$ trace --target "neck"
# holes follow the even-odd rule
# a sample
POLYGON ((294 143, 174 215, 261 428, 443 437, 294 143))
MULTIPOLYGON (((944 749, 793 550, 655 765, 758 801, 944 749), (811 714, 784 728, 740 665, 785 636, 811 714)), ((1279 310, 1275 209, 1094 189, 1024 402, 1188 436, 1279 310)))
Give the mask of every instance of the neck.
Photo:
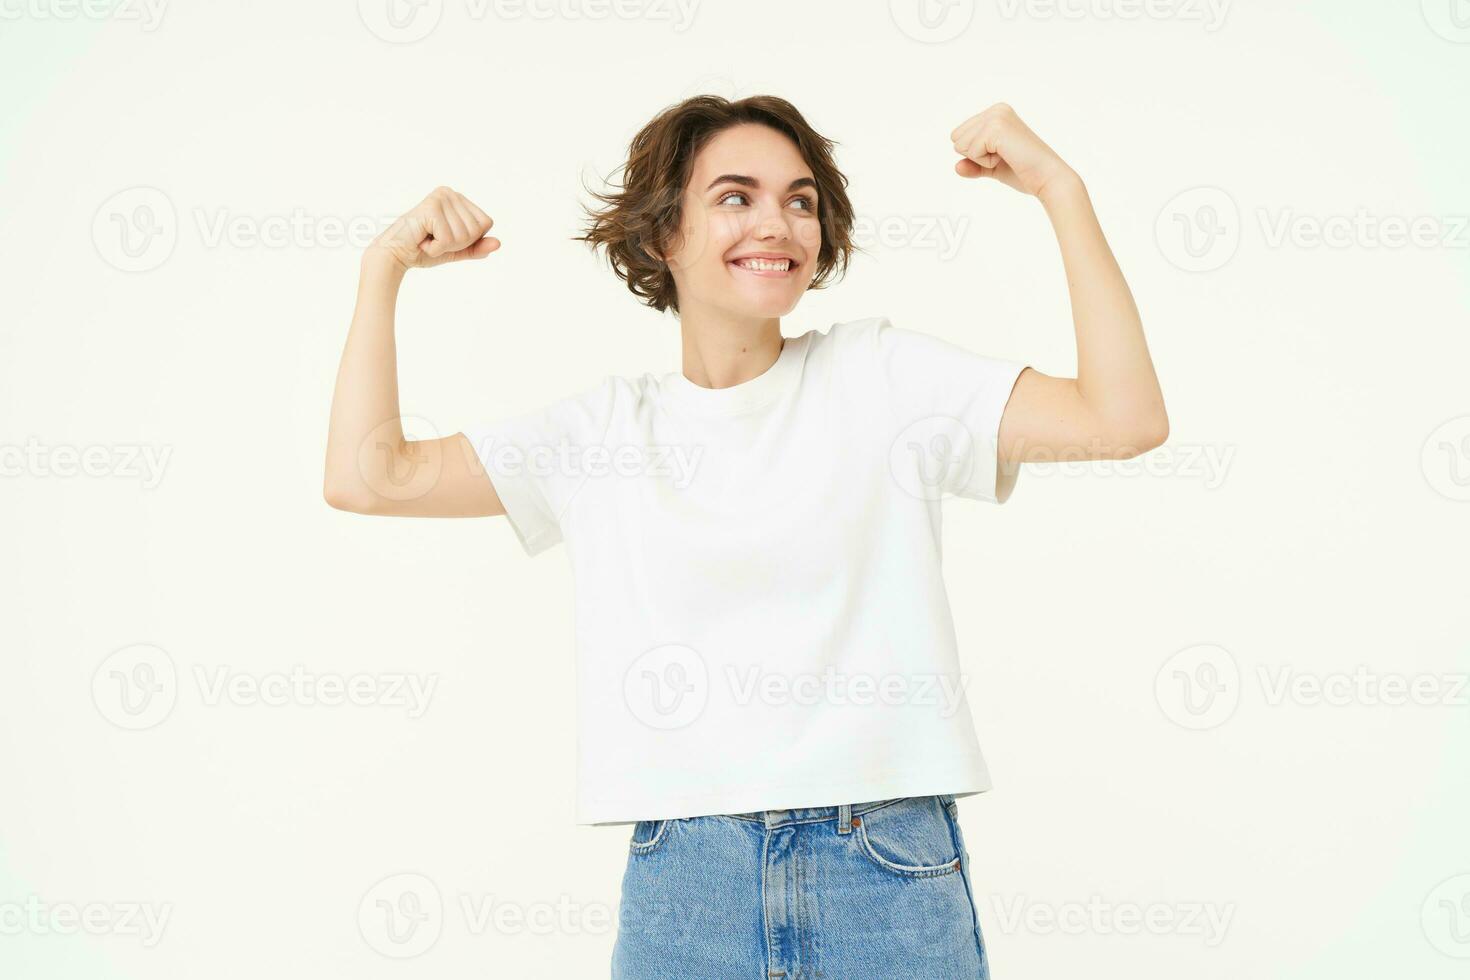
POLYGON ((701 387, 716 389, 734 386, 757 377, 772 367, 781 353, 783 342, 779 317, 753 317, 736 315, 723 311, 683 309, 680 315, 682 346, 682 372, 685 378, 701 387))

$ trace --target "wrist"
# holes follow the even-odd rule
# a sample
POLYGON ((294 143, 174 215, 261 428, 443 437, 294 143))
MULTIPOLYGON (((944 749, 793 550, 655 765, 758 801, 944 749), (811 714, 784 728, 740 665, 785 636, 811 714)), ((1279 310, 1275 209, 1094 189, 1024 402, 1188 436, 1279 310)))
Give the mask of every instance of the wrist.
POLYGON ((1037 197, 1048 210, 1056 206, 1062 206, 1087 200, 1087 192, 1081 177, 1068 166, 1048 178, 1037 192, 1037 197))
POLYGON ((394 282, 401 281, 406 274, 408 267, 392 250, 380 245, 371 244, 364 251, 360 261, 362 276, 390 280, 394 282))

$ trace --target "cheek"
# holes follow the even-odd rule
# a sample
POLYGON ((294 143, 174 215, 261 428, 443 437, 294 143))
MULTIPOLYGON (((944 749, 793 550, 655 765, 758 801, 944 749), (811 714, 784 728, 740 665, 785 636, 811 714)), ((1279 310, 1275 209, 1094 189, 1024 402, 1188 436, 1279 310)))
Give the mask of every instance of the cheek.
POLYGON ((748 232, 747 223, 739 214, 728 211, 712 213, 708 218, 709 236, 715 260, 722 262, 726 252, 745 238, 748 232))
POLYGON ((697 249, 691 249, 687 254, 688 264, 707 270, 711 275, 724 269, 726 255, 745 237, 745 231, 737 216, 726 213, 705 213, 696 219, 696 226, 691 235, 690 240, 697 243, 697 249))
POLYGON ((820 250, 822 235, 820 222, 814 218, 800 221, 794 228, 794 236, 803 249, 813 256, 820 250))
POLYGON ((686 218, 683 228, 685 246, 681 251, 681 265, 685 268, 705 267, 711 269, 724 266, 724 257, 744 236, 746 231, 738 215, 727 212, 711 212, 701 207, 686 210, 686 218))

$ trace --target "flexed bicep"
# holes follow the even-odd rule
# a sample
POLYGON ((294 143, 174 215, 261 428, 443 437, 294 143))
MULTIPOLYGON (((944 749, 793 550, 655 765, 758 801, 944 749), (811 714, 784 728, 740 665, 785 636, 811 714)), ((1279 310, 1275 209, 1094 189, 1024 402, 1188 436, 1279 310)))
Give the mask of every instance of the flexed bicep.
POLYGON ((1001 419, 998 439, 1000 458, 1011 464, 1065 460, 1132 458, 1158 444, 1152 438, 1112 425, 1087 403, 1075 378, 1054 376, 1027 367, 1019 376, 1001 419))
POLYGON ((379 441, 367 440, 356 454, 360 479, 352 484, 353 493, 328 498, 330 504, 340 510, 382 516, 431 517, 467 517, 504 515, 505 509, 489 475, 465 433, 460 432, 447 437, 423 440, 379 441))

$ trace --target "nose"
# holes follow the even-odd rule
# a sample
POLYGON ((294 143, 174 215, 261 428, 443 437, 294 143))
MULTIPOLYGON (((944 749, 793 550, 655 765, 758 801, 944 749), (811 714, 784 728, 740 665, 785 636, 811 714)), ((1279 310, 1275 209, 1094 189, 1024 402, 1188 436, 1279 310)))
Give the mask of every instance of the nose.
POLYGON ((761 209, 757 222, 756 236, 762 240, 785 240, 790 237, 790 231, 786 218, 779 207, 769 208, 761 209))

